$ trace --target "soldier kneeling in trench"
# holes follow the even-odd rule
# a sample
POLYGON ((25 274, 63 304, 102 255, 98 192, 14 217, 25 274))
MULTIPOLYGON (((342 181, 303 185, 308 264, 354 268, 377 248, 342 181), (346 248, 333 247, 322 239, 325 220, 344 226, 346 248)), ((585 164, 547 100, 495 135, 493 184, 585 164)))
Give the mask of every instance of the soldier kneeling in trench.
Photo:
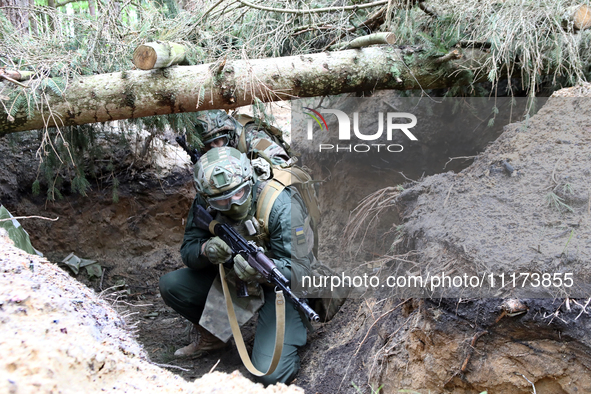
MULTIPOLYGON (((232 259, 232 251, 223 240, 196 226, 193 222, 193 212, 197 204, 214 209, 212 215, 215 220, 230 225, 248 240, 254 240, 289 281, 310 274, 310 265, 313 257, 302 233, 308 215, 305 205, 294 187, 286 187, 279 195, 270 208, 268 234, 249 235, 245 222, 254 220, 259 194, 265 182, 258 181, 250 163, 245 154, 233 148, 223 147, 210 150, 195 165, 195 181, 198 192, 188 216, 181 253, 184 264, 188 267, 163 275, 160 280, 160 291, 165 303, 193 323, 199 334, 197 341, 175 351, 177 356, 195 355, 201 352, 223 348, 231 335, 225 304, 221 290, 218 265, 232 259)), ((271 362, 275 344, 276 318, 274 288, 267 284, 262 278, 239 254, 233 258, 233 270, 228 275, 230 284, 234 275, 248 284, 250 298, 233 298, 233 303, 238 313, 238 324, 244 324, 259 308, 259 313, 252 356, 252 362, 259 371, 266 371, 271 362)), ((284 346, 278 366, 272 374, 256 378, 264 384, 289 383, 295 376, 301 364, 296 350, 306 343, 307 330, 300 314, 290 299, 286 297, 284 346)))

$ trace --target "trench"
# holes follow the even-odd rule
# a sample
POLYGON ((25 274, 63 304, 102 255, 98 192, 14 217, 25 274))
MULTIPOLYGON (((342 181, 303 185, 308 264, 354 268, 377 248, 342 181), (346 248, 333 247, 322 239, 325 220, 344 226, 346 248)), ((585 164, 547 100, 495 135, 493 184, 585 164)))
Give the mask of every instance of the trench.
MULTIPOLYGON (((161 301, 158 289, 158 278, 166 273, 183 267, 179 251, 184 229, 184 222, 194 194, 191 171, 186 167, 177 169, 162 180, 147 172, 130 175, 120 187, 118 203, 113 203, 109 187, 96 184, 87 197, 64 193, 64 200, 47 203, 43 195, 31 196, 32 174, 19 174, 17 168, 27 160, 14 157, 17 162, 3 167, 15 171, 9 178, 19 178, 18 182, 3 184, 17 189, 15 193, 6 191, 2 199, 11 212, 64 218, 55 223, 32 219, 25 224, 35 247, 42 252, 53 262, 59 263, 72 252, 79 257, 98 261, 105 271, 101 278, 89 278, 84 269, 75 277, 99 293, 110 288, 114 291, 124 291, 124 302, 135 305, 129 308, 134 323, 138 322, 138 338, 154 362, 161 364, 171 364, 184 369, 170 369, 187 379, 195 379, 208 372, 215 364, 218 371, 231 372, 238 369, 248 377, 234 348, 224 352, 215 352, 191 359, 174 359, 173 352, 193 340, 195 334, 187 322, 161 301)), ((368 179, 365 171, 375 171, 373 167, 359 167, 355 165, 335 166, 333 157, 327 162, 303 155, 301 161, 315 164, 312 169, 316 179, 325 179, 335 174, 319 188, 319 195, 326 218, 321 228, 322 246, 319 257, 328 264, 338 255, 341 232, 348 218, 348 213, 367 193, 383 187, 383 179, 368 179), (340 189, 343 183, 355 183, 344 195, 340 189), (337 211, 332 203, 340 207, 337 211)), ((447 149, 432 159, 428 157, 418 168, 408 167, 399 170, 407 177, 418 179, 424 171, 426 175, 437 172, 449 158, 447 149)), ((388 183, 393 185, 406 182, 403 175, 386 169, 389 178, 388 183)), ((472 156, 477 150, 472 147, 454 145, 459 156, 472 156)), ((30 163, 35 162, 30 153, 34 150, 34 138, 23 137, 31 146, 22 148, 21 154, 29 154, 30 163)), ((247 344, 252 346, 254 322, 250 322, 244 331, 247 344)), ((454 163, 456 171, 462 167, 454 163)))
MULTIPOLYGON (((248 376, 234 347, 187 359, 174 359, 174 350, 187 344, 195 337, 190 325, 162 302, 158 290, 158 277, 182 266, 179 252, 186 216, 194 194, 192 175, 187 165, 178 167, 164 177, 155 175, 150 170, 129 171, 120 187, 118 203, 114 203, 109 189, 96 184, 87 197, 65 193, 63 200, 49 203, 41 196, 31 195, 34 138, 22 137, 29 145, 19 146, 20 152, 14 152, 14 147, 3 145, 0 198, 12 213, 64 218, 56 223, 31 219, 25 223, 33 244, 53 262, 59 262, 70 253, 99 262, 105 273, 100 277, 90 278, 83 270, 76 278, 96 291, 119 291, 129 310, 131 319, 138 327, 138 339, 155 363, 175 366, 169 369, 190 381, 212 370, 231 372, 237 369, 248 376)), ((401 301, 384 297, 381 304, 375 299, 348 300, 333 321, 319 327, 302 350, 302 369, 295 382, 310 392, 369 392, 381 384, 393 386, 387 377, 404 368, 416 377, 426 372, 418 365, 428 365, 423 387, 437 387, 452 362, 448 354, 461 350, 446 348, 454 335, 470 336, 470 314, 462 318, 454 317, 453 305, 447 307, 421 300, 401 301), (334 382, 326 382, 326 377, 342 369, 358 370, 334 382), (397 341, 408 341, 412 356, 403 355, 392 345, 397 341), (388 333, 389 328, 414 323, 414 329, 388 333), (383 314, 382 325, 369 337, 373 321, 383 314), (367 356, 373 352, 386 352, 380 360, 367 356), (442 314, 446 319, 436 321, 432 316, 442 314)), ((322 183, 318 189, 323 213, 319 259, 331 267, 342 263, 343 230, 348 222, 350 213, 364 197, 386 186, 413 183, 427 176, 453 171, 457 173, 471 164, 473 158, 502 133, 505 123, 500 121, 480 134, 470 129, 466 134, 441 132, 437 127, 405 156, 360 154, 355 160, 348 160, 347 152, 325 156, 306 145, 306 141, 294 141, 294 147, 300 150, 300 159, 322 183)), ((389 210, 366 232, 365 247, 354 243, 352 247, 361 250, 351 262, 371 261, 392 244, 399 214, 389 210)), ((468 383, 459 375, 450 379, 454 392, 471 393, 486 388, 491 382, 468 383)), ((534 346, 538 354, 547 355, 558 349, 552 341, 557 340, 556 333, 548 329, 534 346)), ((481 341, 490 347, 514 343, 527 347, 530 339, 518 339, 520 327, 514 326, 512 332, 502 334, 511 340, 481 341)), ((528 383, 517 375, 514 382, 507 382, 507 393, 529 393, 528 383)), ((580 358, 588 365, 586 352, 567 344, 560 351, 565 357, 580 358)), ((540 392, 559 393, 555 377, 540 383, 540 392)), ((243 330, 248 346, 252 346, 255 322, 251 320, 243 330)), ((497 308, 489 301, 490 305, 470 304, 474 308, 497 308)), ((535 364, 537 368, 550 359, 541 356, 535 364)), ((485 357, 481 351, 473 359, 482 361, 485 357)), ((382 392, 397 392, 392 387, 382 392)))

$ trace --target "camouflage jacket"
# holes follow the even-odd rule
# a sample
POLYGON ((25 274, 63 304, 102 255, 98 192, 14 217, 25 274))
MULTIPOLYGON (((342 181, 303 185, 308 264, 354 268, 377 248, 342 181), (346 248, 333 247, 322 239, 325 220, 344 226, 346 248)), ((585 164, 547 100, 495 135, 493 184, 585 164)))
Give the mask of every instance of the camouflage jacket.
MULTIPOLYGON (((295 189, 287 188, 282 191, 273 205, 269 218, 269 239, 261 247, 265 248, 267 254, 286 278, 291 280, 312 274, 310 268, 314 258, 303 231, 307 218, 307 211, 301 198, 295 189)), ((200 325, 225 342, 230 338, 232 334, 228 322, 225 303, 221 287, 221 283, 218 277, 210 289, 204 311, 200 320, 200 325)), ((195 199, 188 216, 183 243, 181 249, 181 255, 184 263, 190 268, 197 270, 212 266, 210 261, 201 254, 201 245, 207 241, 211 236, 208 232, 199 228, 193 224, 193 207, 197 204, 205 206, 203 199, 198 195, 195 199)), ((234 305, 238 322, 241 325, 247 322, 264 303, 263 292, 254 292, 252 285, 258 284, 249 284, 249 298, 237 298, 234 283, 234 276, 232 271, 227 272, 227 279, 234 305)), ((246 231, 243 224, 236 224, 232 226, 247 239, 254 239, 245 235, 246 231)), ((224 221, 224 217, 218 213, 216 220, 224 221)), ((263 237, 253 238, 260 243, 263 237)), ((255 199, 252 206, 257 207, 255 199)))

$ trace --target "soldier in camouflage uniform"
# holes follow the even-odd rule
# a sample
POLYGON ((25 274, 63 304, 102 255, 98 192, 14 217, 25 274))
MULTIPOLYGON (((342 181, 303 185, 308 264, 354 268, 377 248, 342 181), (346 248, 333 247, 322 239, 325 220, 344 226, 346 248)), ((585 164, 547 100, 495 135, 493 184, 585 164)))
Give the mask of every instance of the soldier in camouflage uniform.
POLYGON ((260 157, 266 160, 272 165, 279 165, 290 162, 290 157, 286 150, 266 132, 258 127, 256 122, 248 122, 243 126, 235 119, 222 110, 213 110, 200 117, 195 127, 200 132, 204 147, 205 152, 216 147, 228 146, 233 147, 244 153, 246 153, 251 160, 260 157))
MULTIPOLYGON (((301 235, 308 215, 305 205, 295 188, 288 187, 283 190, 273 204, 269 216, 269 237, 249 236, 245 226, 246 221, 254 219, 258 197, 264 182, 258 181, 246 155, 233 148, 224 147, 209 150, 195 166, 195 179, 198 192, 188 216, 181 252, 183 261, 187 267, 164 275, 160 280, 160 289, 164 302, 196 325, 200 335, 198 341, 178 350, 176 355, 192 355, 204 350, 216 349, 226 345, 222 339, 227 340, 228 322, 225 310, 216 326, 207 315, 208 310, 219 311, 223 302, 209 301, 219 290, 218 265, 232 259, 232 253, 226 242, 193 224, 193 207, 197 204, 215 209, 214 219, 231 225, 248 239, 256 241, 289 281, 310 274, 310 265, 313 258, 305 236, 301 235), (207 325, 212 332, 207 331, 202 325, 207 325)), ((258 287, 263 296, 250 297, 252 302, 247 305, 237 303, 243 299, 234 300, 235 307, 242 310, 242 324, 246 321, 259 304, 260 308, 252 356, 253 363, 258 370, 265 371, 270 364, 273 353, 276 327, 275 314, 275 293, 273 288, 265 283, 259 284, 262 280, 260 276, 239 254, 233 258, 233 274, 248 283, 251 290, 258 287)), ((286 314, 284 347, 278 367, 272 374, 258 379, 263 383, 268 384, 291 381, 299 369, 299 357, 296 349, 306 343, 307 328, 289 297, 286 301, 286 314)))

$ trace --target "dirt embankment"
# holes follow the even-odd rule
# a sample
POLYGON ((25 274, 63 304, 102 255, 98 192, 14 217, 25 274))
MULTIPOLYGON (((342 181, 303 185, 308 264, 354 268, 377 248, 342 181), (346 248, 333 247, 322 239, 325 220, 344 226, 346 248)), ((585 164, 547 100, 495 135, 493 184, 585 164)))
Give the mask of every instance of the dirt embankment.
MULTIPOLYGON (((589 185, 591 162, 591 85, 558 93, 532 119, 507 126, 502 136, 477 157, 472 165, 461 172, 430 176, 419 182, 406 183, 404 190, 394 190, 384 195, 384 201, 392 198, 392 208, 383 212, 397 218, 392 228, 402 230, 403 237, 398 239, 396 252, 382 262, 384 269, 415 274, 445 270, 449 275, 488 272, 571 273, 579 289, 569 298, 565 298, 568 289, 555 287, 546 292, 532 292, 549 298, 524 298, 520 289, 496 291, 497 297, 521 296, 521 313, 511 316, 502 298, 481 298, 478 292, 454 299, 396 299, 388 292, 380 291, 362 300, 349 300, 342 312, 316 334, 305 354, 302 386, 322 392, 357 392, 356 385, 368 393, 381 387, 381 393, 394 393, 403 390, 422 393, 498 393, 523 394, 532 392, 553 394, 591 392, 591 356, 589 292, 585 292, 591 260, 591 192, 589 185)), ((397 233, 384 234, 386 246, 395 242, 397 233)))
POLYGON ((0 393, 92 393, 107 392, 210 393, 214 391, 260 393, 303 393, 301 389, 279 385, 265 389, 243 377, 237 372, 231 375, 213 372, 192 383, 150 362, 145 351, 132 334, 133 327, 129 326, 112 305, 125 308, 125 302, 117 301, 121 294, 108 292, 97 295, 94 291, 78 282, 59 268, 40 257, 30 255, 14 247, 7 237, 0 235, 0 327, 3 334, 0 338, 0 393))
MULTIPOLYGON (((403 249, 420 251, 420 265, 434 271, 442 269, 448 262, 453 261, 453 269, 459 272, 533 272, 563 275, 570 272, 574 280, 573 288, 580 287, 580 291, 569 290, 571 296, 585 296, 590 290, 589 264, 591 260, 591 214, 589 210, 591 194, 589 183, 591 176, 591 115, 588 110, 591 104, 591 98, 565 98, 552 97, 537 114, 528 121, 509 125, 499 139, 477 158, 469 168, 457 174, 450 173, 433 176, 401 193, 398 202, 407 242, 403 249)), ((554 290, 548 289, 553 296, 565 295, 558 286, 554 290)), ((539 292, 531 291, 532 296, 543 294, 541 286, 539 292)))
MULTIPOLYGON (((31 196, 31 188, 36 172, 35 152, 38 142, 34 134, 21 134, 8 144, 0 144, 0 201, 16 216, 36 215, 60 219, 55 222, 28 218, 20 221, 31 236, 32 243, 52 261, 29 255, 13 247, 7 239, 0 235, 0 331, 0 393, 182 392, 192 393, 229 392, 303 392, 295 386, 276 385, 266 389, 242 376, 237 352, 208 355, 195 359, 174 360, 172 354, 175 349, 188 344, 187 323, 163 303, 158 294, 158 278, 165 273, 182 267, 179 250, 184 230, 184 221, 193 198, 192 174, 186 165, 176 166, 165 174, 149 169, 142 172, 122 150, 119 165, 113 170, 119 176, 118 202, 114 204, 112 189, 107 181, 112 178, 112 172, 94 182, 86 197, 70 193, 67 187, 62 190, 65 199, 47 202, 44 196, 31 196), (73 251, 78 257, 96 260, 104 268, 102 277, 89 278, 83 268, 76 278, 66 268, 60 269, 56 264, 73 251)), ((187 158, 177 150, 172 159, 187 158)))

